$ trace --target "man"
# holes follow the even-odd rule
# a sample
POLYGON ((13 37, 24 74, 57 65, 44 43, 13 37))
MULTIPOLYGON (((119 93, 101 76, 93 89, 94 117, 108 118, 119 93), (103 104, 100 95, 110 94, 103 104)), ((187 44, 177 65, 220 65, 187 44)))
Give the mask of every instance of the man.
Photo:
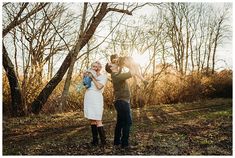
POLYGON ((128 79, 132 77, 132 74, 130 72, 124 73, 119 72, 119 67, 115 64, 108 64, 110 63, 106 64, 105 69, 107 72, 111 74, 111 75, 114 91, 115 100, 114 105, 117 112, 117 120, 115 130, 114 141, 114 145, 117 146, 121 145, 122 148, 127 148, 129 144, 129 136, 130 128, 132 124, 132 121, 130 109, 130 92, 127 80, 128 79))

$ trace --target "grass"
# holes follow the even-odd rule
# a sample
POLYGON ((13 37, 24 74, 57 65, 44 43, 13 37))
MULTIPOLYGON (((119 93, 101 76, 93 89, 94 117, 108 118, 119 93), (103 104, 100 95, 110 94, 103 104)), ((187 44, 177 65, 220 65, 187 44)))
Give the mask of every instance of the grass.
POLYGON ((42 115, 17 118, 3 118, 3 155, 232 155, 232 99, 224 99, 220 98, 218 99, 204 100, 191 103, 185 103, 162 105, 151 105, 138 109, 132 109, 133 123, 130 136, 130 143, 132 148, 128 150, 116 149, 112 145, 116 114, 115 110, 105 110, 103 117, 107 136, 108 145, 103 148, 99 147, 91 147, 89 143, 91 139, 91 134, 88 120, 83 117, 82 111, 50 115, 51 116, 42 115))

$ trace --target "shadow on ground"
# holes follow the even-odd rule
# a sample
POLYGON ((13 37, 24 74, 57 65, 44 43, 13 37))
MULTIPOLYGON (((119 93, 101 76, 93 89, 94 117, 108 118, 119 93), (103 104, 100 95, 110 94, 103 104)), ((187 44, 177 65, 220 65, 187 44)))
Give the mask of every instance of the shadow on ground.
POLYGON ((104 147, 99 146, 97 147, 90 146, 91 135, 89 123, 83 116, 83 112, 74 112, 59 114, 48 116, 42 115, 19 118, 3 119, 3 155, 232 155, 232 99, 214 99, 197 102, 184 104, 160 105, 150 105, 143 108, 132 110, 133 120, 133 124, 130 136, 130 148, 126 150, 118 148, 114 148, 112 144, 113 134, 115 123, 116 112, 111 110, 106 110, 104 114, 104 121, 108 144, 104 147))

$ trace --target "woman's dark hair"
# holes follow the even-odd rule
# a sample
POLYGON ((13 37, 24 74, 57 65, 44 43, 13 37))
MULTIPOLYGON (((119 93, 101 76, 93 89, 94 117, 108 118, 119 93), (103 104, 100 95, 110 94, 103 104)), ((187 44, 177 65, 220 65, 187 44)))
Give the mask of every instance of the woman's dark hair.
POLYGON ((108 62, 105 66, 105 68, 106 72, 111 73, 112 73, 112 72, 111 68, 110 70, 111 66, 108 62))

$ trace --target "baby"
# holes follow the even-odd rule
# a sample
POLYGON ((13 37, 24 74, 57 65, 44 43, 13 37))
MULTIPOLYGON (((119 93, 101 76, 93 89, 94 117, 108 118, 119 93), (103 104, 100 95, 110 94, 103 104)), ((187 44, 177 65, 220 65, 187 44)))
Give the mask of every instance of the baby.
POLYGON ((148 83, 143 77, 140 72, 140 68, 138 64, 134 61, 132 57, 127 56, 123 57, 118 57, 118 55, 116 54, 114 54, 110 56, 110 59, 112 64, 116 64, 121 67, 127 67, 130 71, 134 78, 136 84, 137 78, 135 77, 137 77, 144 83, 145 87, 148 83))
POLYGON ((90 88, 91 86, 91 82, 92 80, 91 75, 92 75, 96 78, 97 77, 96 72, 96 71, 91 69, 90 67, 88 70, 84 72, 83 79, 83 84, 86 88, 90 88))

